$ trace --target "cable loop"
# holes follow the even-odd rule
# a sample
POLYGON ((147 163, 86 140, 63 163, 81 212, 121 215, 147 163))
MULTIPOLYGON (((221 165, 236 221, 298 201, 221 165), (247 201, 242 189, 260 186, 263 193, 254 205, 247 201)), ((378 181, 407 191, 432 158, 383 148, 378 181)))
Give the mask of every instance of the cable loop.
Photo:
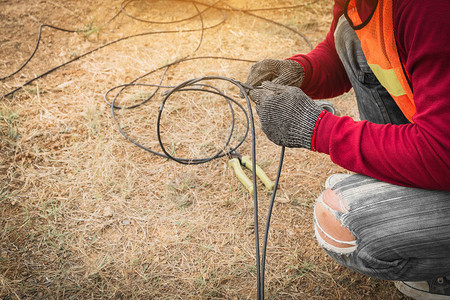
MULTIPOLYGON (((141 22, 155 24, 172 24, 190 20, 198 17, 201 24, 200 28, 195 28, 180 30, 149 31, 127 36, 111 41, 84 53, 29 80, 0 98, 12 96, 19 90, 39 79, 55 71, 99 50, 120 42, 133 38, 157 34, 168 34, 184 32, 200 32, 199 42, 192 54, 155 69, 139 77, 128 83, 109 88, 104 95, 104 101, 110 106, 112 117, 117 126, 120 133, 129 141, 144 150, 155 155, 176 161, 177 163, 192 165, 205 163, 215 159, 224 157, 237 150, 245 141, 250 130, 251 136, 252 164, 256 166, 256 149, 254 120, 248 91, 259 87, 250 86, 235 79, 219 76, 208 76, 187 80, 175 86, 162 85, 166 73, 170 67, 184 62, 202 59, 220 59, 253 63, 257 61, 244 59, 213 56, 192 56, 201 46, 205 31, 217 27, 225 22, 226 18, 225 11, 239 12, 274 24, 283 27, 301 37, 312 50, 312 45, 305 35, 294 29, 276 21, 255 14, 252 12, 270 10, 291 9, 309 5, 318 1, 305 4, 272 8, 248 9, 246 10, 235 8, 223 0, 219 0, 212 4, 189 0, 165 0, 191 3, 197 11, 194 15, 174 21, 158 21, 146 20, 133 16, 126 11, 127 6, 137 0, 124 0, 121 4, 120 10, 110 19, 100 27, 110 23, 122 13, 130 18, 141 22), (176 157, 170 154, 164 146, 161 133, 161 122, 165 106, 174 93, 181 92, 198 91, 220 96, 227 102, 232 118, 230 129, 229 133, 222 147, 213 156, 192 159, 176 157), (151 101, 160 89, 167 89, 159 110, 156 125, 157 136, 162 153, 153 150, 139 143, 128 135, 117 120, 116 110, 137 108, 151 101), (123 91, 132 86, 143 86, 152 87, 156 90, 139 103, 128 106, 122 106, 116 105, 117 100, 123 91), (247 108, 212 85, 200 82, 207 80, 216 80, 228 82, 237 87, 245 100, 247 108), (235 127, 235 112, 232 105, 236 105, 245 116, 246 128, 244 136, 239 140, 235 146, 230 145, 235 127), (221 12, 223 19, 212 25, 205 26, 203 18, 204 13, 212 9, 221 12), (164 70, 160 80, 159 84, 138 83, 138 81, 160 70, 164 70), (200 11, 198 5, 206 7, 200 11)), ((270 222, 284 158, 285 148, 282 146, 275 185, 271 198, 266 221, 262 254, 260 252, 258 216, 258 202, 256 177, 256 168, 253 168, 253 191, 256 259, 257 279, 257 300, 264 300, 265 263, 270 222)), ((71 33, 80 31, 61 28, 51 25, 44 24, 39 27, 38 37, 35 48, 31 55, 16 71, 0 79, 0 82, 12 77, 26 67, 38 50, 41 41, 43 28, 47 27, 52 29, 71 33)))

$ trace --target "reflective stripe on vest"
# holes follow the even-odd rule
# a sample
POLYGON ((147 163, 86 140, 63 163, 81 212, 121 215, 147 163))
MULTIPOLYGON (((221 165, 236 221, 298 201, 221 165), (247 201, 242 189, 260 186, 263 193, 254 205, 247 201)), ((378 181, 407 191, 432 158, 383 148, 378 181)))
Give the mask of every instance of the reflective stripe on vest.
POLYGON ((386 89, 391 95, 396 97, 401 96, 406 94, 393 69, 389 69, 385 70, 380 66, 376 64, 368 64, 371 69, 379 81, 386 89))
POLYGON ((362 24, 362 22, 356 8, 356 0, 348 0, 346 13, 353 24, 351 24, 361 42, 361 46, 370 67, 379 81, 391 95, 407 119, 412 122, 412 118, 416 111, 412 90, 408 82, 409 74, 406 74, 399 56, 394 36, 393 17, 393 0, 379 0, 372 17, 368 23, 360 28, 356 25, 362 24))

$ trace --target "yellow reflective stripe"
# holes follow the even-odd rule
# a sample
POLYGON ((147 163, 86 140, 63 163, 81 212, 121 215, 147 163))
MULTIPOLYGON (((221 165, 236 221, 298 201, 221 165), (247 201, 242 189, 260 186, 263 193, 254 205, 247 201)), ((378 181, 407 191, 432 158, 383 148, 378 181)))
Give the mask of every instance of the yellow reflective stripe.
POLYGON ((407 94, 404 90, 393 69, 387 69, 389 70, 382 69, 379 65, 373 64, 369 64, 370 67, 375 75, 379 81, 386 89, 391 95, 396 97, 407 94))

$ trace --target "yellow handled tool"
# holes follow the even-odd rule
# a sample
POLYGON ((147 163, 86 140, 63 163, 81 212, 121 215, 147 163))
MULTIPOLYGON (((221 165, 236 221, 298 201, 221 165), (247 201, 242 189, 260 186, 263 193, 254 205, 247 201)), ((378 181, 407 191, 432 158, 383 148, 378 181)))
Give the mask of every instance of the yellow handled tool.
MULTIPOLYGON (((241 166, 241 165, 247 168, 253 172, 253 167, 252 162, 249 156, 241 156, 239 152, 234 151, 230 153, 231 157, 229 161, 229 165, 233 168, 237 177, 252 195, 253 193, 253 184, 251 180, 246 176, 241 166)), ((272 191, 275 185, 275 184, 265 173, 260 166, 256 165, 256 174, 267 188, 270 191, 272 191)))
POLYGON ((246 176, 241 166, 241 163, 238 158, 231 158, 228 163, 234 170, 236 176, 247 189, 252 195, 253 193, 253 184, 251 180, 246 176))
MULTIPOLYGON (((266 174, 259 165, 256 165, 256 173, 257 175, 269 191, 272 191, 275 185, 275 184, 266 174)), ((253 168, 251 158, 248 156, 243 156, 241 159, 241 164, 246 167, 251 171, 253 171, 253 168)))

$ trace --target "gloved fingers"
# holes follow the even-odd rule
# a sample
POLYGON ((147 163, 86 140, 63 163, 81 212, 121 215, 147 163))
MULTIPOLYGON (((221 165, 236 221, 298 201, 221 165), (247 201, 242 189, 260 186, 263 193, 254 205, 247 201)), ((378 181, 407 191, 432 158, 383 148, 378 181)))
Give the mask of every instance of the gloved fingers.
POLYGON ((281 85, 275 84, 273 82, 269 81, 265 81, 261 84, 260 88, 253 89, 249 91, 249 95, 251 99, 255 104, 260 105, 264 101, 275 95, 282 93, 285 87, 281 85))
POLYGON ((301 81, 303 80, 303 77, 299 77, 295 76, 294 77, 292 73, 281 73, 280 76, 277 77, 272 80, 273 83, 289 86, 299 86, 301 81))
POLYGON ((250 98, 257 106, 261 104, 261 100, 266 92, 262 89, 252 89, 254 90, 250 90, 248 94, 250 97, 250 98))
POLYGON ((266 94, 270 93, 269 92, 273 95, 279 95, 284 94, 284 96, 279 98, 281 99, 296 98, 310 98, 299 88, 294 86, 290 86, 278 84, 268 81, 264 81, 266 82, 263 82, 261 86, 262 86, 263 90, 267 91, 266 94))
MULTIPOLYGON (((261 61, 256 63, 252 66, 245 84, 249 86, 255 87, 259 87, 263 82, 267 81, 271 81, 276 84, 299 87, 303 81, 304 75, 304 71, 302 65, 295 61, 291 60, 265 59, 261 61)), ((240 98, 245 98, 241 91, 240 98)))
POLYGON ((277 95, 279 95, 287 91, 290 87, 274 83, 270 81, 265 81, 261 83, 261 88, 254 89, 249 91, 249 95, 251 99, 255 104, 259 105, 266 100, 272 98, 277 95))
POLYGON ((270 81, 276 78, 280 75, 280 61, 273 59, 265 59, 256 63, 251 67, 250 72, 247 79, 246 84, 252 86, 258 86, 264 81, 270 81))
POLYGON ((265 90, 267 94, 268 93, 277 94, 277 95, 282 93, 289 89, 289 86, 278 84, 272 81, 265 81, 261 83, 262 90, 265 90))
POLYGON ((292 86, 281 85, 270 81, 265 81, 261 83, 261 88, 253 89, 249 91, 249 95, 251 100, 258 106, 264 105, 269 102, 273 104, 278 103, 289 101, 305 101, 312 102, 312 100, 299 88, 292 86))
POLYGON ((303 66, 299 63, 295 61, 291 60, 275 60, 273 63, 273 68, 275 75, 273 78, 267 79, 275 83, 283 85, 300 87, 303 81, 304 75, 304 71, 303 66))

